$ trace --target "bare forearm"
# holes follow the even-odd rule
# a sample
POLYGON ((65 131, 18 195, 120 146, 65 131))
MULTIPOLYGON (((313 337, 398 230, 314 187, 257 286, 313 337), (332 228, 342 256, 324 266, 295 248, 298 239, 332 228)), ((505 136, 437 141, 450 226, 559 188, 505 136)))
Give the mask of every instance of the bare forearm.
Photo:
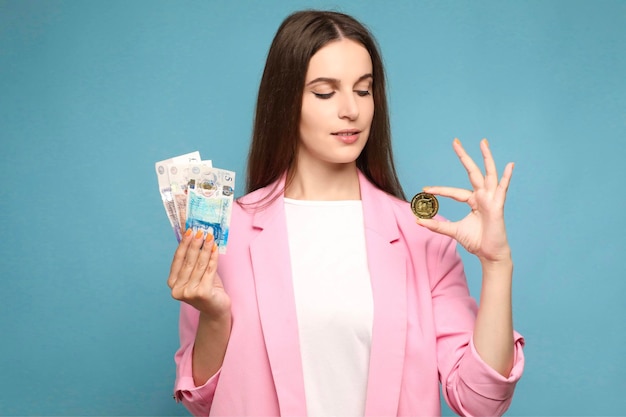
POLYGON ((220 318, 214 319, 210 318, 201 312, 195 340, 192 363, 193 378, 196 386, 202 385, 221 368, 225 354, 231 330, 231 314, 226 314, 220 318))
POLYGON ((481 358, 495 370, 503 376, 508 377, 513 366, 514 356, 514 341, 512 311, 512 284, 513 262, 508 259, 501 262, 482 262, 483 274, 480 304, 474 329, 474 345, 481 358))

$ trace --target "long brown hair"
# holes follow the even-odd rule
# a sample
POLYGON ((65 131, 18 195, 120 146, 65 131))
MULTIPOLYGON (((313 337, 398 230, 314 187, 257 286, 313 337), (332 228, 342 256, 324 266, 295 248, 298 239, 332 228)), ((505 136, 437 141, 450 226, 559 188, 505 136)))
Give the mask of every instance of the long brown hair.
POLYGON ((247 193, 273 183, 294 166, 299 137, 299 127, 305 79, 310 59, 317 51, 330 42, 346 38, 362 44, 370 54, 373 67, 373 95, 375 108, 368 141, 356 162, 357 166, 374 185, 392 195, 405 200, 405 196, 398 179, 393 160, 383 64, 376 42, 368 30, 354 18, 342 13, 326 11, 308 10, 294 13, 286 18, 278 29, 269 51, 258 94, 251 147, 249 151, 246 183, 247 193))

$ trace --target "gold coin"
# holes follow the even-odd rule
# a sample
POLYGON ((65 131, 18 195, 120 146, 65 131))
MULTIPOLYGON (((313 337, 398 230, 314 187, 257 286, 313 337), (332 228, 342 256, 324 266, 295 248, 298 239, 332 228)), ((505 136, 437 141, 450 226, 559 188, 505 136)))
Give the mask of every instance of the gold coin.
POLYGON ((416 194, 411 201, 411 208, 413 212, 417 217, 425 219, 429 219, 433 217, 437 214, 439 208, 439 204, 437 198, 432 194, 421 192, 416 194))

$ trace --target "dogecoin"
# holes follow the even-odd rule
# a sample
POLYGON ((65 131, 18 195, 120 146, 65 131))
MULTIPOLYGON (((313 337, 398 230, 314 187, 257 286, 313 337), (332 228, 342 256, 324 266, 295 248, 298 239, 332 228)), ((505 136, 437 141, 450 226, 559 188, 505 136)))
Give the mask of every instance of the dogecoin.
POLYGON ((413 212, 417 217, 425 219, 429 219, 433 217, 437 214, 439 206, 438 200, 433 194, 422 192, 416 194, 411 201, 411 208, 413 212))

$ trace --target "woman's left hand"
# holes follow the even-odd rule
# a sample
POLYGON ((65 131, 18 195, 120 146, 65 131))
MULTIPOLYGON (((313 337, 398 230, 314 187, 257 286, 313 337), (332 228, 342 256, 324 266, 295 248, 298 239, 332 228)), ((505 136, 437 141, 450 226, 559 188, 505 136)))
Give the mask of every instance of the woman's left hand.
POLYGON ((507 238, 504 217, 504 207, 507 191, 513 171, 514 163, 508 163, 505 168, 501 179, 499 181, 495 163, 487 142, 484 138, 480 144, 485 166, 485 176, 464 149, 459 140, 455 139, 453 143, 453 147, 462 164, 466 168, 473 190, 469 190, 450 187, 425 187, 424 191, 435 195, 452 198, 457 201, 467 203, 472 211, 464 218, 456 222, 439 221, 435 219, 417 219, 418 224, 438 233, 452 237, 469 252, 476 255, 483 262, 496 262, 509 260, 511 256, 507 238))

